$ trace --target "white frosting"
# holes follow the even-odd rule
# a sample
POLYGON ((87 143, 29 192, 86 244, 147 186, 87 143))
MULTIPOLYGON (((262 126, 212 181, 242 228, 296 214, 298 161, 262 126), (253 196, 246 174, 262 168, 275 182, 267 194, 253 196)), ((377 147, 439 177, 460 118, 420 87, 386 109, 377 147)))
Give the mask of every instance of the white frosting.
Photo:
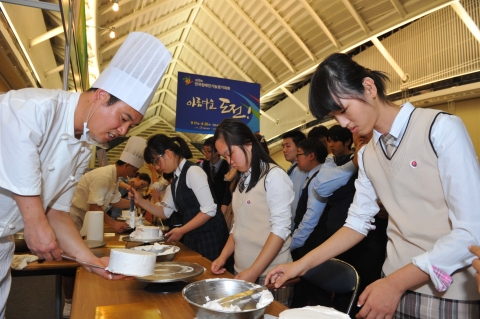
MULTIPOLYGON (((231 305, 227 307, 221 305, 219 302, 220 299, 212 300, 211 301, 209 296, 205 296, 207 303, 203 304, 203 307, 213 310, 231 312, 242 312, 243 310, 237 305, 231 305)), ((272 294, 269 290, 263 290, 261 293, 260 298, 256 305, 256 309, 260 309, 265 307, 268 306, 272 301, 273 303, 274 298, 272 294)))
POLYGON ((105 269, 113 273, 139 277, 148 276, 154 274, 154 270, 156 262, 156 254, 151 252, 133 250, 129 249, 112 249, 110 253, 110 259, 108 267, 105 269))
POLYGON ((155 226, 138 226, 130 235, 131 238, 140 239, 155 239, 160 238, 163 234, 159 227, 155 226))
POLYGON ((273 302, 274 298, 272 294, 269 290, 264 290, 261 292, 261 296, 256 306, 257 309, 263 308, 269 305, 269 304, 273 302))
POLYGON ((133 247, 132 249, 137 250, 149 251, 155 253, 156 253, 157 256, 166 255, 178 252, 181 249, 178 246, 164 245, 156 243, 153 245, 149 245, 133 247), (169 248, 164 251, 159 252, 165 248, 169 248))
POLYGON ((279 319, 296 319, 300 318, 305 319, 349 319, 350 317, 346 314, 338 311, 332 308, 325 307, 321 306, 308 306, 303 308, 297 308, 286 310, 280 313, 279 319))

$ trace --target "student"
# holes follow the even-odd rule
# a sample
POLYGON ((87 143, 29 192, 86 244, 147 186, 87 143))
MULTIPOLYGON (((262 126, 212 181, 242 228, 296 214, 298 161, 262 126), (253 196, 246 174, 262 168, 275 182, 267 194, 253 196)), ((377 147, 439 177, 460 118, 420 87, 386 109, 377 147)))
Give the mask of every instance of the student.
POLYGON ((308 133, 307 137, 310 138, 317 138, 326 146, 328 146, 327 142, 328 132, 328 128, 322 125, 320 125, 311 129, 308 133))
MULTIPOLYGON (((212 263, 211 270, 214 274, 221 274, 225 272, 225 264, 231 255, 235 254, 235 278, 263 284, 266 273, 276 265, 292 260, 289 247, 291 243, 290 230, 291 216, 290 205, 293 199, 292 183, 288 176, 267 154, 246 124, 233 119, 227 119, 222 121, 216 130, 214 137, 217 150, 238 172, 236 178, 233 182, 233 191, 232 207, 235 214, 234 224, 227 242, 220 256, 212 263)), ((291 292, 291 287, 279 292, 275 299, 285 304, 289 303, 291 292)))
POLYGON ((327 114, 334 116, 339 123, 362 136, 374 129, 373 139, 358 152, 359 176, 356 182, 356 194, 345 225, 326 242, 295 263, 277 266, 267 276, 267 282, 276 282, 277 286, 292 277, 303 274, 309 269, 348 249, 363 239, 374 226, 372 220, 379 210, 377 198, 381 200, 389 214, 387 256, 383 269, 385 277, 368 286, 359 297, 360 310, 356 318, 405 318, 478 318, 480 294, 473 279, 475 271, 470 265, 474 257, 466 248, 472 243, 477 244, 480 231, 480 222, 477 211, 480 206, 480 173, 474 149, 464 125, 458 117, 430 109, 416 109, 408 102, 401 106, 395 105, 387 100, 385 93, 385 75, 377 71, 372 71, 359 65, 345 54, 333 54, 320 64, 312 79, 310 90, 310 107, 315 117, 322 117, 327 114))
POLYGON ((472 265, 476 271, 477 272, 476 275, 475 275, 478 286, 478 288, 480 293, 480 247, 478 246, 471 246, 470 245, 469 250, 479 258, 474 259, 472 263, 472 265))
MULTIPOLYGON (((84 93, 32 88, 9 92, 0 96, 0 254, 0 319, 5 316, 5 305, 11 285, 10 268, 14 250, 13 234, 24 229, 26 243, 32 253, 47 261, 60 260, 63 252, 72 255, 81 260, 100 265, 108 265, 108 259, 99 259, 91 251, 82 239, 69 214, 70 206, 76 184, 90 162, 92 144, 104 144, 119 136, 124 136, 133 127, 140 123, 160 82, 162 76, 172 56, 163 44, 154 37, 145 33, 135 32, 128 36, 107 67, 93 84, 91 89, 84 93)), ((101 269, 85 266, 88 270, 110 279, 121 278, 101 269)))
POLYGON ((293 218, 294 219, 298 202, 300 195, 301 189, 305 180, 307 176, 307 173, 300 170, 297 165, 296 160, 297 149, 298 143, 306 138, 305 134, 299 131, 290 131, 282 134, 282 150, 286 161, 290 162, 292 164, 287 171, 287 173, 292 181, 293 185, 294 195, 294 199, 291 205, 291 210, 292 218, 291 227, 293 230, 294 224, 293 218))
POLYGON ((228 229, 222 212, 215 202, 208 184, 207 177, 203 169, 187 160, 193 156, 186 142, 180 137, 169 137, 162 134, 158 134, 149 138, 147 144, 144 155, 146 161, 156 166, 158 171, 169 173, 174 172, 175 177, 171 185, 167 188, 166 193, 161 202, 156 205, 142 198, 138 192, 131 190, 137 204, 152 214, 164 219, 169 218, 173 212, 177 211, 183 216, 183 226, 172 229, 165 234, 168 243, 181 240, 186 246, 199 253, 211 260, 215 260, 219 255, 228 237, 228 229))

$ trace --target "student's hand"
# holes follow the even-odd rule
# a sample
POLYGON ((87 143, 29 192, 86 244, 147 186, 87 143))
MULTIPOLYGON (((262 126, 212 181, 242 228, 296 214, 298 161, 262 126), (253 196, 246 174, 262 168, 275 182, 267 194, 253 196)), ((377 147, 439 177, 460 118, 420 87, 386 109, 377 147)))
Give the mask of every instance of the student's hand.
POLYGON ((182 230, 182 227, 177 227, 179 228, 173 228, 172 230, 165 234, 165 237, 167 237, 167 243, 180 241, 184 234, 182 230))
POLYGON ((226 269, 222 266, 224 266, 226 261, 221 257, 219 257, 212 263, 211 268, 212 273, 218 275, 222 274, 226 272, 226 269))
POLYGON ((235 276, 235 279, 243 280, 254 283, 258 279, 258 275, 256 274, 249 268, 239 273, 235 276))
POLYGON ((480 251, 480 246, 473 246, 473 245, 469 247, 469 250, 479 258, 473 260, 472 265, 476 271, 476 273, 475 277, 478 285, 478 289, 480 293, 480 251))
POLYGON ((113 221, 115 222, 111 225, 115 232, 118 233, 123 233, 127 228, 127 224, 124 222, 113 221))
POLYGON ((304 275, 308 269, 305 269, 300 260, 293 262, 279 265, 269 271, 267 275, 265 280, 265 284, 274 283, 276 288, 280 287, 289 279, 299 276, 304 275))
POLYGON ((374 282, 365 288, 364 292, 359 296, 358 305, 362 307, 356 316, 357 319, 389 318, 392 318, 395 312, 404 291, 399 289, 387 276, 374 282))

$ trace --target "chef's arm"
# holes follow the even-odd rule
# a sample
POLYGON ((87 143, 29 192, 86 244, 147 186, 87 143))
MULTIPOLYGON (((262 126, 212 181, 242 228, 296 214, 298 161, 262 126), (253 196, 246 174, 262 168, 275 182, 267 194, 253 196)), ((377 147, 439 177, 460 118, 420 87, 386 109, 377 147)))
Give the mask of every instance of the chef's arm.
POLYGON ((13 197, 19 207, 24 223, 24 234, 27 245, 32 253, 36 254, 40 259, 44 259, 48 261, 57 260, 62 260, 61 256, 62 250, 58 244, 56 235, 44 211, 40 196, 25 196, 14 194, 13 197))
MULTIPOLYGON (((104 212, 104 222, 111 226, 115 231, 115 232, 120 233, 126 230, 127 226, 126 222, 122 222, 116 221, 109 216, 108 215, 108 214, 104 212)), ((102 207, 95 204, 89 204, 89 211, 103 211, 102 207)))
POLYGON ((111 203, 111 206, 115 208, 130 208, 130 201, 122 198, 119 202, 115 203, 111 203))
MULTIPOLYGON (((61 248, 65 253, 78 259, 84 261, 98 265, 108 266, 108 257, 99 258, 94 255, 83 240, 72 219, 68 213, 49 208, 47 212, 47 217, 50 224, 55 231, 59 243, 61 248)), ((106 279, 121 279, 125 276, 118 275, 114 275, 102 269, 84 266, 88 271, 95 273, 106 279)))

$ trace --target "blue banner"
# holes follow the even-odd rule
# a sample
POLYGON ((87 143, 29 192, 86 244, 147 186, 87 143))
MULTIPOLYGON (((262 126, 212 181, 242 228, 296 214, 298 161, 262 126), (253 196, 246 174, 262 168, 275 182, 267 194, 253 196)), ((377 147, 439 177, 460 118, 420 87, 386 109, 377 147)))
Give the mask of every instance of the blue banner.
POLYGON ((235 118, 247 124, 254 133, 259 132, 260 128, 260 84, 199 75, 179 72, 178 77, 176 120, 175 130, 178 131, 192 133, 213 134, 217 126, 223 119, 230 118, 235 118))

